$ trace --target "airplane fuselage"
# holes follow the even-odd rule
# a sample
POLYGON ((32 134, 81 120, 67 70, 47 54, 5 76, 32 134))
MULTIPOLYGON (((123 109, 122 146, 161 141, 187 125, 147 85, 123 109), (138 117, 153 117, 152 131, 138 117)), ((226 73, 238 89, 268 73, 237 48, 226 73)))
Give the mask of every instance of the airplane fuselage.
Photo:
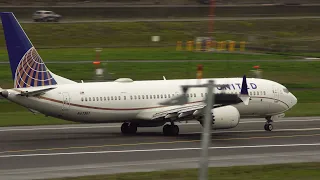
MULTIPOLYGON (((165 106, 159 105, 159 103, 181 94, 182 92, 181 86, 187 84, 191 85, 207 83, 208 79, 189 79, 187 80, 167 80, 145 81, 121 82, 112 82, 82 83, 66 85, 56 85, 57 88, 47 92, 43 95, 36 97, 27 97, 14 95, 20 91, 14 90, 10 90, 9 99, 30 109, 35 110, 46 115, 72 121, 81 122, 120 122, 133 120, 138 118, 141 111, 148 110, 163 111, 181 107, 181 106, 165 106)), ((279 114, 289 109, 294 102, 292 102, 291 93, 287 95, 283 92, 283 86, 272 81, 261 79, 248 79, 248 90, 250 94, 250 102, 247 106, 242 103, 232 105, 239 110, 241 117, 264 117, 279 114)), ((213 80, 218 84, 230 84, 230 87, 223 90, 215 88, 215 93, 220 93, 239 94, 241 87, 241 78, 218 78, 213 80)), ((191 88, 188 92, 189 103, 183 106, 193 106, 203 104, 207 92, 207 88, 191 88)))

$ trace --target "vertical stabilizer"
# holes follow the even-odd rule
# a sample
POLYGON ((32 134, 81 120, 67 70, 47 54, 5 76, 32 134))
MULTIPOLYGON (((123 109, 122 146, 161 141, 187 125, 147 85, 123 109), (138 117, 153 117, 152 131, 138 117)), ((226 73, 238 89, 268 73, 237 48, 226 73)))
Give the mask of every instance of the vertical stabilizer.
MULTIPOLYGON (((39 86, 55 85, 60 83, 55 79, 53 72, 52 74, 44 63, 33 45, 29 39, 19 23, 13 13, 9 12, 2 12, 1 15, 2 24, 8 53, 12 75, 14 82, 14 88, 36 87, 39 86)), ((73 81, 65 79, 69 83, 73 82, 73 81)))

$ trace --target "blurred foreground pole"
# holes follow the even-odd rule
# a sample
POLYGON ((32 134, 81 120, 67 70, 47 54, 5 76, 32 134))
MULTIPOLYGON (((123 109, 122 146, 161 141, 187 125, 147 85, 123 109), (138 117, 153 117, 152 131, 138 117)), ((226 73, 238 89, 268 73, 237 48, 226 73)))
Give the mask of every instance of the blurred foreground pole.
POLYGON ((208 31, 209 29, 209 34, 210 36, 213 35, 213 31, 214 19, 214 12, 215 4, 215 0, 210 0, 210 11, 209 18, 210 16, 209 26, 208 31))
POLYGON ((211 113, 212 108, 214 103, 214 97, 213 93, 214 85, 214 81, 210 80, 209 79, 208 86, 207 105, 206 109, 205 110, 205 118, 203 123, 204 129, 203 127, 204 131, 202 134, 202 147, 199 174, 199 180, 207 180, 208 178, 208 149, 211 143, 211 133, 213 117, 211 113))

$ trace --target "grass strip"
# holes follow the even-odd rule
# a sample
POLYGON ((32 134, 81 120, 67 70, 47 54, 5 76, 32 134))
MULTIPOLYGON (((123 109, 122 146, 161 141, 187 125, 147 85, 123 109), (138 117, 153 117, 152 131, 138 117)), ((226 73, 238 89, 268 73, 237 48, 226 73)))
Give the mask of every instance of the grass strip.
MULTIPOLYGON (((208 22, 204 21, 196 21, 192 22, 111 22, 97 23, 93 22, 89 23, 77 23, 67 24, 51 23, 21 24, 36 48, 47 47, 115 47, 119 46, 124 47, 143 46, 147 47, 157 45, 165 46, 170 45, 175 46, 177 41, 182 41, 195 40, 196 37, 208 36, 207 32, 208 28, 208 22), (160 42, 152 42, 150 38, 155 35, 160 36, 160 42)), ((309 49, 313 48, 317 49, 319 46, 319 40, 320 19, 311 19, 283 20, 280 19, 276 20, 257 20, 225 21, 216 21, 215 24, 214 36, 217 41, 225 41, 229 40, 238 41, 247 41, 253 44, 259 45, 261 47, 273 47, 279 50, 283 48, 296 47, 309 49)), ((0 38, 0 47, 5 47, 4 38, 0 38)), ((0 34, 3 34, 2 28, 0 34)))
MULTIPOLYGON (((191 52, 184 49, 181 51, 176 51, 176 49, 171 47, 158 47, 150 48, 102 48, 102 51, 99 56, 99 60, 274 60, 295 59, 295 57, 287 55, 268 54, 248 52, 241 52, 238 50, 234 52, 191 52)), ((95 48, 63 48, 61 49, 39 49, 38 51, 40 55, 45 62, 53 62, 76 61, 93 61, 96 59, 96 55, 95 48)), ((6 49, 0 49, 0 61, 8 62, 8 57, 6 49)))
MULTIPOLYGON (((134 80, 156 80, 162 79, 162 76, 166 76, 167 79, 179 79, 196 78, 197 65, 200 64, 204 65, 203 76, 205 78, 241 77, 245 74, 249 77, 253 76, 251 71, 255 65, 259 65, 262 70, 263 78, 272 80, 283 84, 289 88, 320 88, 320 76, 317 69, 320 69, 320 63, 316 62, 236 62, 203 62, 199 63, 195 62, 144 62, 145 63, 127 62, 121 63, 114 62, 110 63, 102 63, 101 66, 106 72, 103 80, 107 80, 109 78, 113 78, 113 79, 125 77, 131 78, 134 80)), ((80 82, 80 80, 89 81, 95 79, 95 66, 91 63, 84 64, 78 63, 72 64, 47 64, 47 67, 53 72, 61 76, 80 82)), ((3 88, 11 88, 13 85, 9 64, 0 64, 0 86, 3 88)))
MULTIPOLYGON (((281 164, 267 165, 247 166, 219 167, 209 168, 208 174, 208 178, 213 180, 217 179, 222 180, 244 180, 248 179, 271 180, 301 180, 299 179, 318 180, 320 177, 320 170, 319 172, 320 163, 314 162, 316 163, 295 163, 281 164)), ((198 179, 198 169, 184 169, 182 170, 175 170, 161 171, 147 172, 127 173, 108 175, 87 176, 81 177, 67 178, 63 178, 51 179, 54 180, 109 180, 142 180, 146 179, 159 180, 167 179, 174 180, 193 180, 198 179)))

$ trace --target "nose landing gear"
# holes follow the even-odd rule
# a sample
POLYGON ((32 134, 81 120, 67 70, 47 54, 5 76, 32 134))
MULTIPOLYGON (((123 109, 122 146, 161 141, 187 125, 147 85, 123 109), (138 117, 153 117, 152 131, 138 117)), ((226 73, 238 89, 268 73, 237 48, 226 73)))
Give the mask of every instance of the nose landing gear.
POLYGON ((272 124, 273 120, 272 122, 271 117, 266 117, 267 120, 264 126, 264 129, 267 131, 272 131, 273 129, 273 125, 272 124))

